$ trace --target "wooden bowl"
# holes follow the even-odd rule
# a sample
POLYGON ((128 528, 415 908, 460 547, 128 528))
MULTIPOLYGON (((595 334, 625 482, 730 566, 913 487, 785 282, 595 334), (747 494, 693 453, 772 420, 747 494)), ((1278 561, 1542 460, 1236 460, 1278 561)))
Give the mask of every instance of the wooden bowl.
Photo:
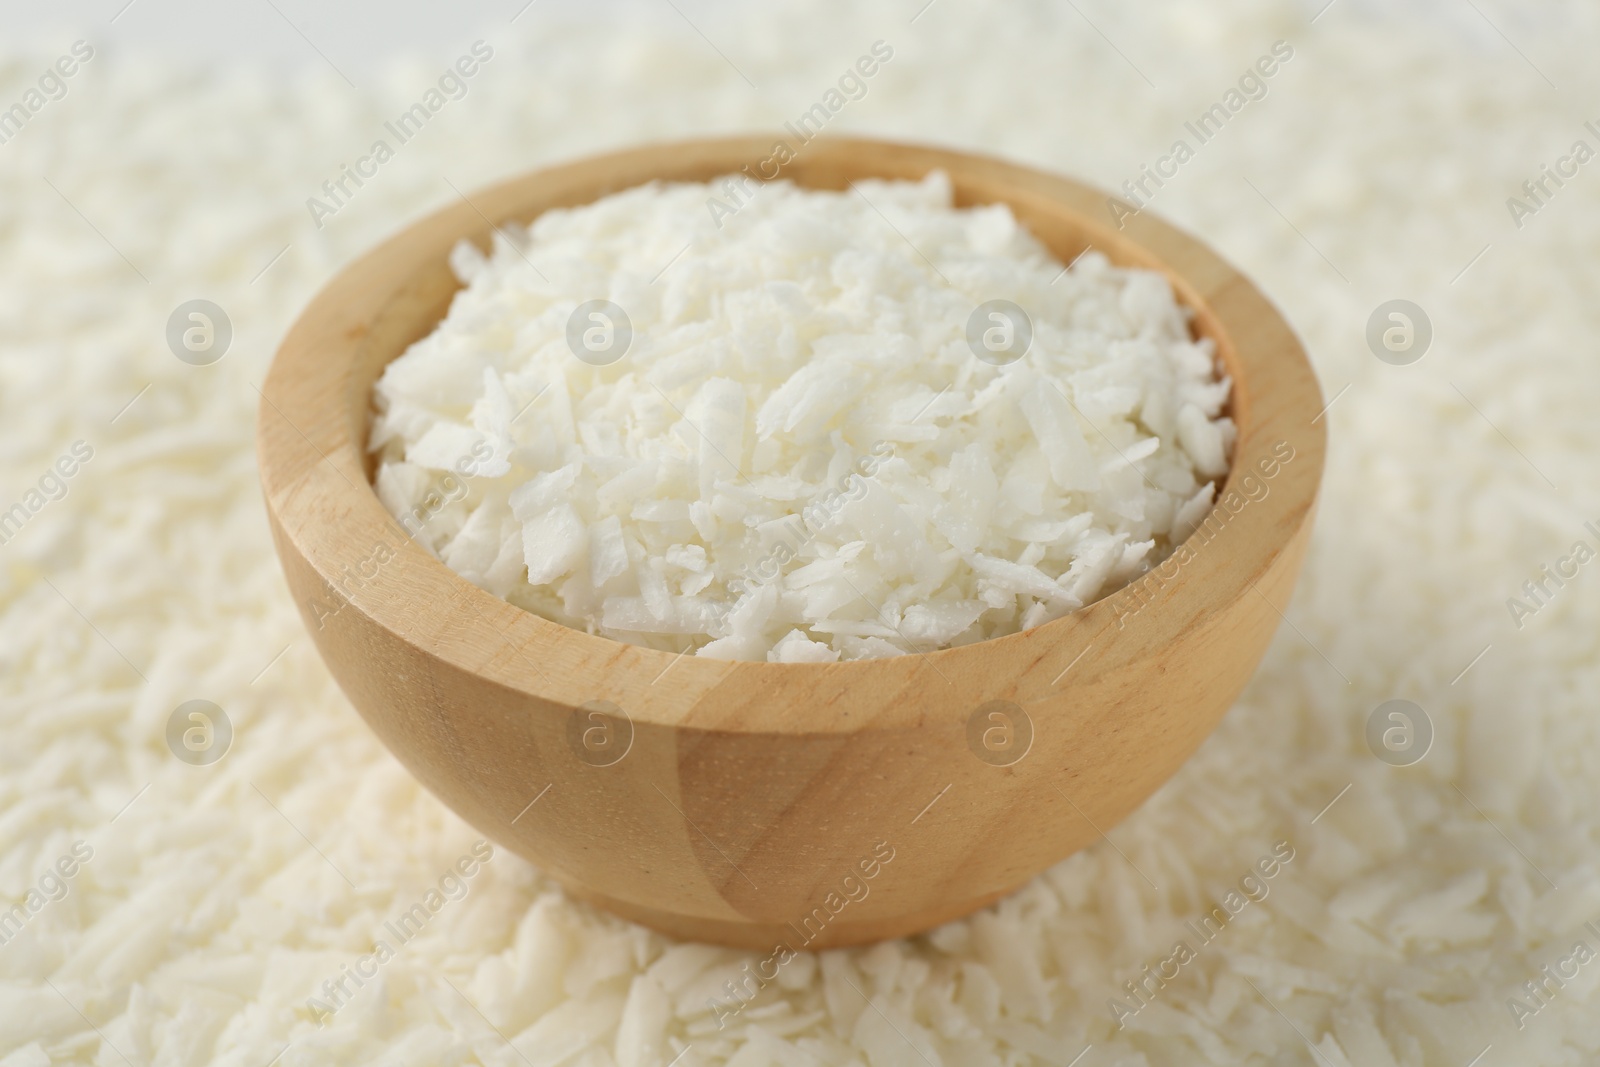
POLYGON ((473 825, 599 906, 676 936, 760 949, 815 949, 916 933, 988 904, 1104 834, 1171 775, 1217 723, 1253 672, 1278 625, 1305 550, 1325 453, 1319 387, 1292 330, 1256 288, 1200 243, 1145 213, 1115 228, 1105 194, 1060 176, 959 152, 854 139, 808 143, 780 174, 803 186, 838 189, 861 177, 915 179, 938 167, 949 173, 960 204, 1003 203, 1065 262, 1092 244, 1118 263, 1164 271, 1231 373, 1239 433, 1232 472, 1216 511, 1173 559, 1133 586, 1029 632, 929 654, 822 665, 729 662, 651 651, 566 628, 510 605, 459 577, 407 537, 374 495, 367 451, 372 386, 386 364, 437 325, 457 288, 446 255, 461 236, 487 247, 491 222, 522 221, 654 179, 704 181, 771 158, 770 138, 740 138, 649 146, 544 170, 491 187, 415 223, 335 276, 290 330, 265 381, 258 436, 260 470, 277 550, 309 630, 334 676, 379 737, 426 786, 473 825))

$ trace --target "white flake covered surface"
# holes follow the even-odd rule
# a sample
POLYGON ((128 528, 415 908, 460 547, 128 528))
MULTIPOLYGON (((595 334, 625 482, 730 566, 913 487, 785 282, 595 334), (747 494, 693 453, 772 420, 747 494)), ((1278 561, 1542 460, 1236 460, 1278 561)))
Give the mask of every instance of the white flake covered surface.
POLYGON ((1034 628, 1095 600, 1164 561, 1214 499, 1235 427, 1222 411, 1230 390, 1209 338, 1197 341, 1167 279, 1152 271, 1113 267, 1097 250, 1060 263, 1000 205, 955 210, 949 177, 938 171, 919 182, 860 181, 836 193, 730 176, 703 184, 650 184, 498 232, 489 256, 464 241, 451 258, 463 286, 440 327, 396 358, 377 383, 370 447, 381 456, 375 485, 386 507, 430 550, 477 585, 543 616, 605 637, 717 658, 821 662, 932 650, 1034 628))
MULTIPOLYGON (((0 894, 42 905, 0 950, 0 1064, 327 1064, 740 1064, 1155 1064, 1584 1065, 1600 1057, 1600 962, 1580 962, 1574 944, 1600 949, 1596 761, 1600 575, 1586 562, 1516 627, 1505 602, 1600 526, 1600 372, 1594 358, 1600 177, 1585 166, 1516 226, 1505 199, 1572 150, 1600 85, 1586 50, 1600 26, 1592 4, 1551 5, 1552 32, 1514 4, 1438 5, 1427 20, 1342 0, 1317 19, 1283 4, 1171 2, 1142 20, 1108 2, 1045 11, 940 0, 928 9, 842 2, 750 5, 754 29, 695 5, 685 10, 761 89, 754 90, 677 18, 558 31, 535 4, 475 82, 319 232, 303 202, 439 74, 432 63, 356 93, 328 71, 287 89, 118 58, 105 46, 0 154, 0 504, 39 502, 0 557, 0 894), (1305 576, 1261 672, 1200 754, 1123 826, 992 909, 926 937, 795 962, 719 1033, 706 1002, 754 956, 670 942, 568 901, 531 867, 499 851, 461 882, 355 1001, 319 1030, 306 1004, 441 882, 478 836, 424 794, 378 745, 326 676, 285 593, 265 528, 251 452, 257 384, 282 329, 334 268, 407 219, 493 177, 592 150, 685 133, 771 127, 807 109, 878 38, 897 51, 834 127, 978 146, 1117 186, 1154 160, 1280 38, 1295 54, 1155 198, 1154 208, 1201 235, 1262 283, 1304 334, 1325 385, 1333 441, 1323 507, 1305 576), (183 365, 166 349, 162 327, 175 305, 201 296, 228 308, 234 348, 212 368, 183 365), (1373 308, 1394 297, 1418 301, 1433 319, 1434 348, 1413 367, 1379 363, 1362 337, 1373 308), (231 751, 209 768, 180 764, 162 739, 172 709, 191 698, 216 701, 235 727, 231 751), (1375 759, 1363 736, 1372 709, 1394 697, 1423 706, 1436 734, 1426 758, 1405 769, 1375 759), (1173 944, 1282 840, 1295 851, 1255 902, 1180 964, 1173 944), (1118 1030, 1107 1002, 1148 967, 1178 974, 1118 1030), (81 440, 93 454, 60 483, 45 474, 81 440), (1527 992, 1543 966, 1572 977, 1527 992)), ((76 37, 116 38, 103 23, 0 61, 0 102, 9 106, 76 37)))

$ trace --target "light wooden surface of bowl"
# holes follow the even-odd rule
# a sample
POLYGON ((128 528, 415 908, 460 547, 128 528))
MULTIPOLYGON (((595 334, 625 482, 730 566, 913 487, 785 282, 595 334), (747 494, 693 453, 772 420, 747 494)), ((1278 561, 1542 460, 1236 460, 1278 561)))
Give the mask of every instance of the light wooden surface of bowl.
POLYGON ((378 736, 425 785, 472 824, 596 904, 674 935, 759 949, 815 949, 914 933, 987 905, 1067 855, 1096 841, 1167 779, 1211 731, 1255 669, 1280 621, 1305 550, 1325 453, 1320 390, 1295 334, 1255 287, 1201 244, 1144 212, 1116 230, 1103 192, 1036 170, 959 152, 862 140, 819 140, 804 146, 780 175, 806 187, 839 189, 862 177, 917 179, 936 167, 950 174, 960 205, 1004 203, 1065 263, 1092 245, 1119 264, 1163 271, 1233 377, 1232 414, 1240 427, 1232 468, 1216 511, 1175 558, 1132 587, 1026 633, 927 654, 822 665, 730 662, 653 651, 582 633, 520 610, 463 580, 405 535, 371 489, 371 388, 386 364, 439 323, 458 287, 446 257, 462 236, 487 247, 491 229, 656 179, 704 182, 771 157, 773 139, 752 137, 650 146, 540 171, 493 186, 412 225, 338 274, 310 304, 285 339, 263 388, 257 451, 272 531, 293 594, 328 667, 378 736))

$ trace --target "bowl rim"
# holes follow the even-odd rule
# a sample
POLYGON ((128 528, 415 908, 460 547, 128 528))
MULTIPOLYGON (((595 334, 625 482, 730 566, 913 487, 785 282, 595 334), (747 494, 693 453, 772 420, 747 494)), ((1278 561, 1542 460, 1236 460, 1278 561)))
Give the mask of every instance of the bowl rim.
MULTIPOLYGON (((652 143, 545 167, 501 181, 414 220, 339 270, 314 296, 285 335, 259 393, 258 467, 280 557, 291 550, 311 566, 334 599, 333 612, 353 610, 427 656, 540 700, 580 706, 603 695, 594 680, 613 674, 631 721, 690 727, 704 695, 735 680, 773 686, 827 677, 834 692, 865 679, 913 690, 911 675, 929 665, 943 678, 979 676, 996 653, 1012 663, 1050 659, 1068 669, 1110 631, 1127 634, 1116 601, 1142 578, 1039 627, 971 644, 900 656, 822 664, 719 660, 660 651, 567 627, 504 601, 460 576, 406 535, 380 502, 370 477, 365 435, 370 423, 370 380, 363 413, 352 411, 347 378, 375 340, 374 325, 414 294, 423 271, 437 271, 459 237, 485 245, 493 228, 653 180, 707 180, 772 155, 772 134, 652 143), (386 526, 402 536, 378 582, 338 586, 369 538, 386 526), (660 679, 671 671, 673 684, 638 701, 638 678, 660 679)), ((1121 200, 1073 179, 980 153, 870 138, 817 137, 776 176, 794 179, 832 167, 867 177, 915 177, 937 168, 949 174, 963 204, 1005 200, 1016 211, 1056 210, 1116 263, 1153 267, 1168 276, 1201 332, 1213 337, 1232 380, 1231 400, 1238 429, 1233 462, 1202 525, 1216 516, 1269 438, 1294 439, 1295 464, 1284 466, 1265 496, 1223 519, 1237 532, 1227 558, 1197 548, 1156 593, 1158 610, 1137 612, 1138 646, 1146 653, 1176 639, 1220 605, 1251 593, 1296 536, 1313 515, 1327 445, 1320 386, 1295 332, 1257 287, 1202 243, 1145 210, 1112 224, 1121 200), (1006 196, 974 199, 990 188, 1007 190, 1006 196)), ((738 727, 753 732, 835 733, 861 728, 862 722, 814 721, 788 714, 747 720, 738 727)), ((1134 652, 1085 665, 1073 682, 1081 685, 1134 657, 1134 652)), ((874 726, 915 725, 919 712, 909 709, 874 726)), ((307 599, 298 605, 309 627, 317 610, 307 599)))

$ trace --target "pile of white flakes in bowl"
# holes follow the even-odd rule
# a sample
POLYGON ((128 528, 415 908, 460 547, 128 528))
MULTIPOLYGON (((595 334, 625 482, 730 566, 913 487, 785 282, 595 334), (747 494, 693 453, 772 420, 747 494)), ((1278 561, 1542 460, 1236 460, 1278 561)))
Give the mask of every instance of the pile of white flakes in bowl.
POLYGON ((862 182, 843 192, 808 191, 781 180, 734 198, 731 184, 650 184, 500 232, 490 256, 463 242, 451 259, 463 286, 443 323, 388 366, 375 389, 376 490, 386 507, 445 564, 482 588, 551 620, 622 641, 728 659, 819 662, 920 652, 992 638, 1040 625, 1101 597, 1159 563, 1209 511, 1235 435, 1212 343, 1192 338, 1188 315, 1160 273, 1114 267, 1095 250, 1064 267, 1002 206, 955 209, 948 177, 936 172, 919 182, 862 182))

